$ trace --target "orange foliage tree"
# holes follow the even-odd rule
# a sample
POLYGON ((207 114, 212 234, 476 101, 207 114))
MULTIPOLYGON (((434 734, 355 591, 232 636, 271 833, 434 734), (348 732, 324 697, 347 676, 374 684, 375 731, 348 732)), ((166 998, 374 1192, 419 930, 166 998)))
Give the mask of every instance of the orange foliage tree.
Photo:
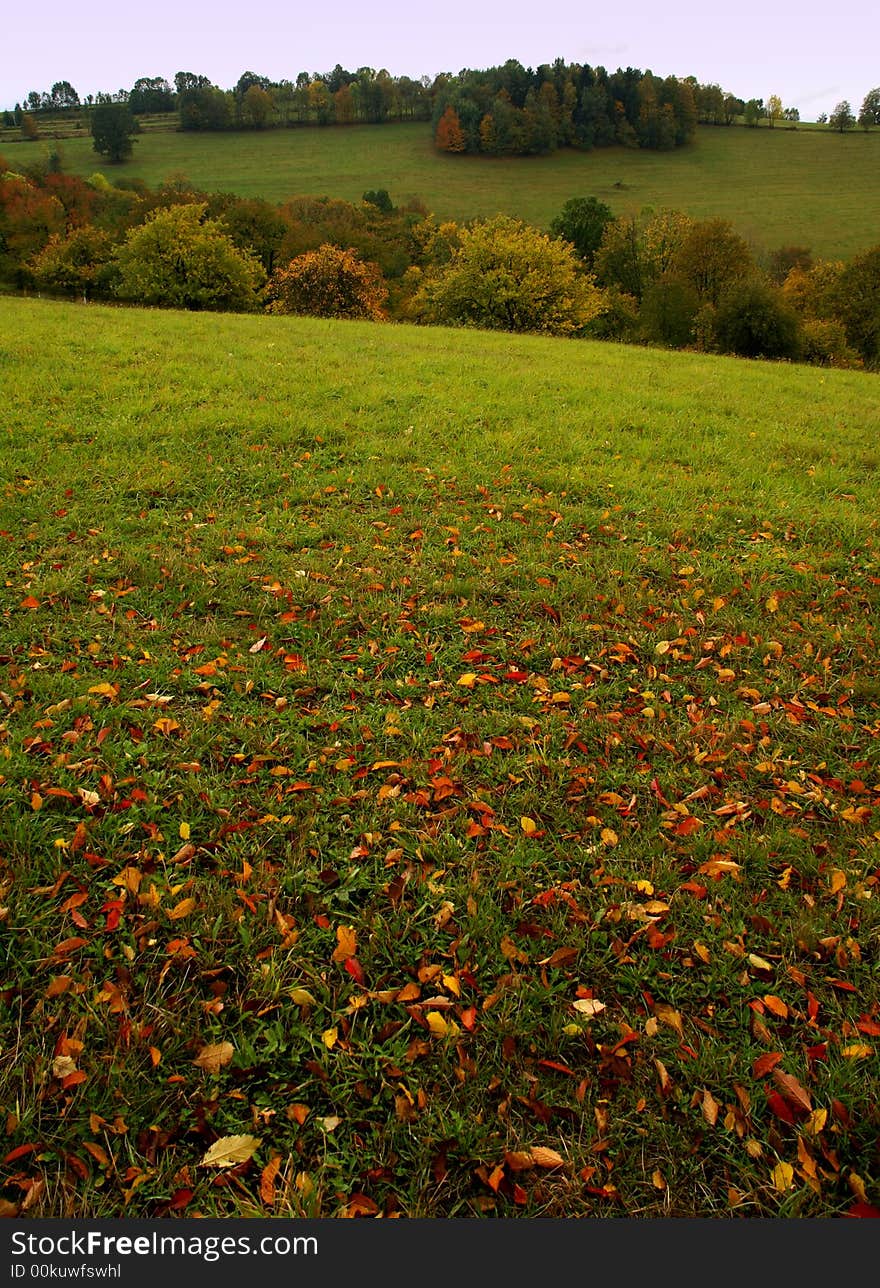
POLYGON ((435 138, 435 145, 440 150, 455 153, 465 152, 466 147, 464 135, 458 115, 454 108, 450 105, 446 109, 438 123, 435 138))
POLYGON ((384 320, 384 307, 388 294, 381 272, 376 264, 360 260, 353 248, 343 249, 325 242, 317 249, 298 256, 271 277, 268 288, 268 310, 273 313, 374 320, 384 320))

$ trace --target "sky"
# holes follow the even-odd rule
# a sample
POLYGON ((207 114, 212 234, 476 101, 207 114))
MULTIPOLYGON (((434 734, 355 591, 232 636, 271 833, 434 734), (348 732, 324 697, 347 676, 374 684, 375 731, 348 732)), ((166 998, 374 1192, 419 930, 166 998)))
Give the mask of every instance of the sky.
POLYGON ((333 0, 302 5, 293 0, 260 0, 253 10, 239 0, 153 0, 137 7, 114 0, 42 0, 38 6, 8 5, 0 29, 0 107, 11 107, 31 90, 49 90, 54 81, 68 80, 80 94, 129 89, 139 76, 173 76, 179 69, 205 75, 223 88, 231 88, 245 69, 278 81, 305 72, 329 72, 337 62, 350 71, 364 65, 414 77, 496 65, 512 57, 532 68, 556 58, 614 69, 631 65, 661 75, 695 76, 745 98, 778 95, 807 121, 846 98, 857 111, 867 91, 880 83, 880 3, 876 0, 850 0, 838 10, 829 0, 736 0, 714 4, 701 0, 631 0, 618 6, 605 0, 436 0, 414 4, 411 0, 333 0))

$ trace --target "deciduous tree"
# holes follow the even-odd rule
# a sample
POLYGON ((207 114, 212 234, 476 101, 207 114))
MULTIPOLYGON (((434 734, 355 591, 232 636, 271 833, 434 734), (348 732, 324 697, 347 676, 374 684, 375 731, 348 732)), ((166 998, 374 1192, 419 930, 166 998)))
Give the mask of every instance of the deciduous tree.
POLYGON ((131 155, 134 141, 132 137, 138 130, 138 126, 127 103, 101 102, 92 109, 90 126, 93 139, 93 149, 96 153, 106 156, 111 163, 116 164, 123 162, 131 155))
POLYGON ((856 119, 853 113, 849 102, 845 100, 837 104, 830 116, 828 122, 830 128, 841 133, 851 130, 856 125, 856 119))
POLYGON ((591 275, 584 272, 573 247, 509 217, 501 216, 479 222, 460 232, 460 242, 446 267, 422 286, 417 303, 426 319, 495 329, 565 335, 578 333, 604 310, 604 298, 591 275))
POLYGON ((362 261, 352 249, 345 249, 326 243, 316 249, 296 257, 287 266, 274 274, 268 286, 269 311, 273 313, 370 320, 379 321, 385 317, 384 308, 388 293, 379 269, 375 264, 362 261))
POLYGON ((243 311, 257 309, 258 293, 265 280, 263 269, 254 256, 236 247, 220 221, 205 218, 206 203, 188 203, 157 210, 142 225, 132 230, 116 256, 120 276, 117 292, 122 298, 145 304, 156 304, 195 310, 205 309, 243 311))
POLYGON ((554 236, 563 238, 573 245, 578 254, 587 266, 591 266, 602 239, 605 228, 613 220, 613 213, 607 205, 594 197, 584 198, 572 198, 567 201, 559 214, 551 223, 550 230, 554 236))
POLYGON ((464 152, 466 147, 464 135, 458 115, 454 108, 450 104, 440 118, 435 135, 435 145, 439 150, 454 153, 464 152))

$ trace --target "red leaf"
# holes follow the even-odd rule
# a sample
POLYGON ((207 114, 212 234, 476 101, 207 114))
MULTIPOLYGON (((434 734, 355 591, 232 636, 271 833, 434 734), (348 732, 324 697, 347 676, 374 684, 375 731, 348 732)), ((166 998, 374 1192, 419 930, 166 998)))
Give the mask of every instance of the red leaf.
POLYGON ((770 1092, 767 1097, 769 1107, 774 1114, 783 1121, 791 1125, 795 1125, 796 1121, 795 1115, 788 1101, 776 1092, 770 1092))
POLYGON ((760 1056, 754 1062, 752 1068, 752 1076, 757 1079, 764 1077, 782 1060, 784 1052, 772 1052, 760 1056))
POLYGON ((864 1202, 857 1201, 842 1215, 852 1218, 880 1218, 880 1209, 864 1202))
POLYGON ((187 1207, 194 1197, 194 1189, 183 1187, 175 1191, 170 1200, 169 1205, 172 1210, 181 1210, 187 1207))
POLYGON ((356 957, 350 957, 345 959, 344 968, 358 984, 363 985, 365 981, 364 971, 356 957))
POLYGON ((31 1143, 22 1145, 15 1148, 5 1156, 3 1160, 4 1164, 10 1164, 36 1150, 37 1146, 31 1143))

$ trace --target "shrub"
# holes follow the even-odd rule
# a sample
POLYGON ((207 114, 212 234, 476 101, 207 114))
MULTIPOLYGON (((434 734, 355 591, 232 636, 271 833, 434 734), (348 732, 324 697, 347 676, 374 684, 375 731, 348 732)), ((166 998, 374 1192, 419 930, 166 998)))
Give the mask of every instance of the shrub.
POLYGON ((508 216, 478 222, 462 231, 449 263, 422 287, 416 303, 428 320, 495 329, 565 335, 578 333, 605 309, 605 298, 590 275, 583 272, 573 247, 508 216))
POLYGON ((835 294, 835 313, 844 326, 848 342, 872 368, 880 364, 880 245, 852 259, 844 268, 839 277, 835 294))
POLYGON ((727 291, 719 304, 715 320, 716 341, 721 351, 748 357, 796 359, 801 353, 800 329, 797 316, 776 290, 761 281, 754 279, 734 285, 727 291))
POLYGON ((649 285, 642 298, 641 315, 642 328, 645 339, 665 346, 679 348, 690 344, 694 337, 694 326, 700 303, 696 290, 688 283, 673 276, 664 276, 649 285))
POLYGON ((362 261, 351 248, 344 250, 326 242, 315 250, 304 253, 291 260, 287 267, 276 272, 271 279, 268 287, 269 311, 273 313, 356 319, 381 320, 385 317, 384 308, 388 293, 381 272, 375 264, 362 261))
POLYGON ((43 289, 90 299, 95 291, 107 289, 112 275, 111 261, 113 246, 110 234, 90 224, 72 231, 65 236, 53 235, 47 244, 31 261, 30 267, 36 284, 43 289))
POLYGON ((840 321, 811 318, 802 323, 803 358, 807 362, 818 365, 842 368, 857 368, 862 365, 858 356, 848 344, 845 329, 840 321))
POLYGON ((163 305, 194 310, 208 309, 252 312, 258 306, 258 293, 265 280, 263 269, 253 255, 236 248, 220 221, 205 218, 206 206, 203 202, 173 206, 153 212, 144 224, 132 229, 116 257, 120 275, 117 292, 121 297, 138 303, 163 305))

